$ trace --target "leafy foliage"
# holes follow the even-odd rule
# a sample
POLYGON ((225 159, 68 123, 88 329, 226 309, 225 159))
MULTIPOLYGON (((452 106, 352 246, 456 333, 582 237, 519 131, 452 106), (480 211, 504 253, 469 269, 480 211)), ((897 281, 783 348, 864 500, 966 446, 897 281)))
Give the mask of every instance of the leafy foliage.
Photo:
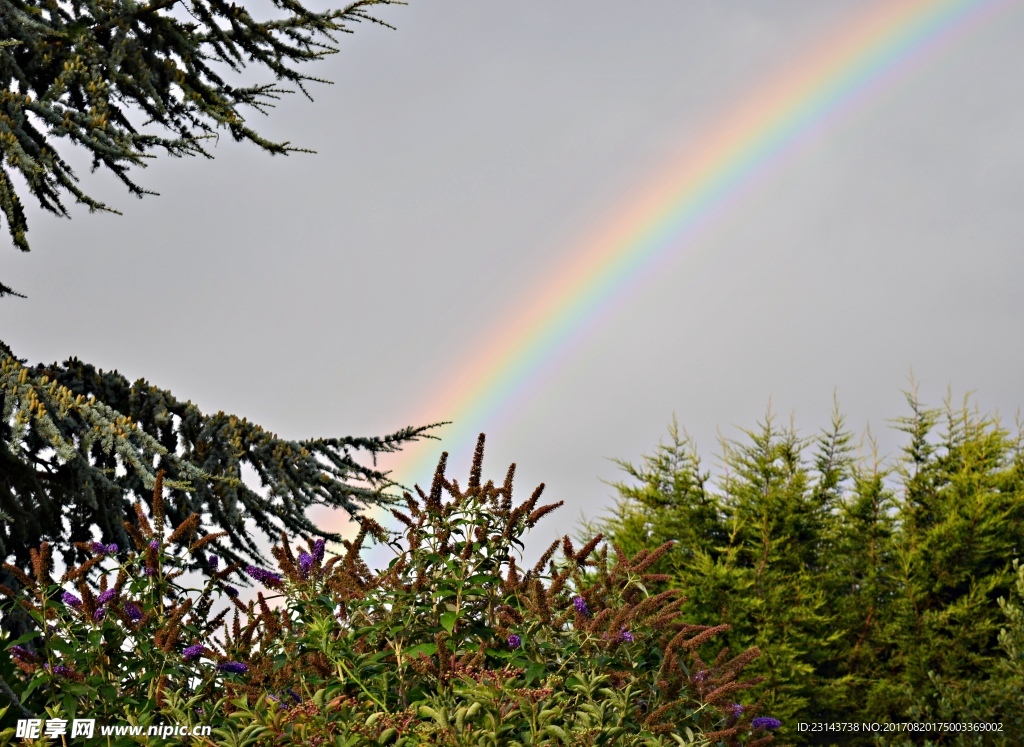
POLYGON ((531 569, 521 569, 515 561, 523 533, 560 504, 538 505, 543 485, 517 507, 512 500, 513 464, 501 487, 482 482, 482 435, 465 490, 445 476, 443 455, 428 493, 405 494, 406 511, 392 510, 406 529, 392 538, 374 520, 360 516, 360 531, 341 555, 326 559, 322 539, 295 550, 285 534, 274 550, 279 572, 249 566, 244 571, 271 591, 245 607, 233 595, 226 581, 244 570, 237 563, 216 571, 195 597, 174 582, 183 562, 175 546, 197 552, 214 537, 195 539, 196 517, 190 517, 165 539, 161 515, 148 522, 140 502, 132 552, 119 554, 117 571, 103 568, 107 554, 97 555, 56 583, 49 575, 49 545, 33 551, 34 578, 16 570, 23 590, 2 590, 48 626, 36 656, 8 646, 19 669, 16 689, 23 705, 34 712, 86 713, 102 722, 158 723, 168 719, 213 729, 199 744, 486 745, 763 745, 772 741, 773 718, 754 719, 760 706, 735 702, 757 682, 741 675, 759 651, 708 650, 727 627, 688 624, 678 614, 684 599, 678 592, 650 593, 647 588, 663 579, 650 571, 670 546, 628 557, 595 538, 577 550, 568 537, 552 545, 531 569), (368 568, 359 556, 369 537, 391 542, 397 557, 379 573, 368 568), (230 626, 225 611, 209 620, 214 597, 230 598, 236 609, 230 626))
MULTIPOLYGON (((80 190, 75 172, 57 150, 57 141, 65 140, 91 154, 94 167, 109 170, 135 195, 151 194, 130 179, 130 168, 141 166, 159 148, 174 156, 210 155, 201 142, 224 127, 235 140, 251 142, 274 155, 300 150, 264 139, 248 125, 241 111, 245 106, 263 112, 289 90, 274 84, 235 87, 223 77, 229 70, 238 73, 253 64, 306 92, 305 83, 319 80, 300 73, 297 65, 335 53, 335 34, 350 31, 345 24, 374 19, 368 12, 372 6, 392 4, 394 0, 357 0, 340 9, 316 13, 297 0, 273 0, 274 17, 258 21, 246 6, 222 0, 154 0, 140 5, 132 0, 67 0, 2 0, 0 16, 0 72, 6 88, 0 94, 0 204, 14 245, 28 252, 26 216, 12 175, 19 174, 45 211, 67 217, 62 197, 69 195, 92 210, 115 211, 80 190)), ((0 297, 14 291, 0 284, 0 297)))
MULTIPOLYGON (((768 707, 785 722, 849 722, 918 721, 1019 723, 1014 699, 993 696, 1011 687, 999 630, 1004 618, 999 601, 1011 593, 1024 529, 1024 453, 1019 435, 1015 440, 995 420, 971 410, 967 399, 961 408, 929 409, 908 393, 911 414, 895 422, 909 440, 895 466, 885 467, 874 449, 871 461, 854 460, 843 418, 836 411, 831 428, 812 440, 798 438, 792 427, 779 429, 771 415, 742 442, 723 442, 724 475, 717 491, 712 489, 691 441, 672 423, 671 440, 639 467, 620 462, 635 483, 616 483, 620 498, 613 514, 587 528, 603 531, 628 553, 653 548, 672 538, 681 540, 654 568, 672 577, 656 589, 684 589, 689 597, 681 612, 697 623, 732 625, 724 640, 733 647, 757 646, 764 655, 751 664, 751 672, 766 678, 768 707)), ((867 736, 829 734, 828 741, 867 742, 867 736)), ((939 743, 976 737, 946 735, 939 743)), ((798 743, 813 736, 789 734, 798 743)))

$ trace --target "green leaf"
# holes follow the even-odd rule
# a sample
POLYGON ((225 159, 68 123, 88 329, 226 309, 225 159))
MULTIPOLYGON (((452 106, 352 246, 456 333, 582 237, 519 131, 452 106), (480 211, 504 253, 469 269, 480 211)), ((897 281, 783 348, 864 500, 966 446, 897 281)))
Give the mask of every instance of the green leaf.
POLYGON ((526 672, 525 677, 527 685, 531 684, 534 680, 539 679, 546 673, 546 665, 539 662, 531 662, 526 668, 526 672))
POLYGON ((437 653, 437 645, 433 643, 420 643, 405 650, 405 655, 411 658, 415 658, 420 654, 431 656, 437 653))
POLYGON ((442 723, 442 717, 436 710, 428 706, 424 705, 419 707, 418 712, 420 716, 427 717, 432 719, 439 723, 442 723))
POLYGON ((6 648, 7 649, 15 645, 23 643, 39 636, 39 633, 35 631, 31 631, 19 637, 15 640, 10 643, 6 648))
POLYGON ((484 573, 477 573, 466 579, 466 583, 472 584, 483 583, 492 583, 496 584, 501 582, 501 578, 492 574, 484 573))
POLYGON ((37 675, 29 683, 25 689, 21 694, 21 699, 24 703, 28 698, 33 692, 44 684, 44 678, 37 675))
POLYGON ((440 616, 440 624, 451 634, 454 629, 457 617, 456 613, 453 611, 447 611, 440 616))
POLYGON ((49 647, 54 650, 58 651, 67 655, 72 656, 78 652, 78 647, 60 638, 51 638, 49 642, 49 647))
POLYGON ((73 687, 67 687, 63 701, 63 711, 67 719, 74 719, 76 712, 76 695, 89 695, 88 689, 81 686, 73 687))
POLYGON ((561 727, 554 725, 549 725, 545 728, 545 732, 550 733, 566 743, 570 742, 569 738, 565 731, 561 727))

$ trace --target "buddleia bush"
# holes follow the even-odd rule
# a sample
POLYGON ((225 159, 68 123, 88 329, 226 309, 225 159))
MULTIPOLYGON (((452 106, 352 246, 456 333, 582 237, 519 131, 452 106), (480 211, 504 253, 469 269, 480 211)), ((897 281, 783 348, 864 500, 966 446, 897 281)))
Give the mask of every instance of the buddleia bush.
POLYGON ((342 554, 328 557, 322 539, 293 544, 285 534, 273 549, 277 570, 234 564, 213 570, 203 589, 186 589, 176 580, 186 553, 196 553, 215 536, 194 537, 198 516, 184 521, 166 539, 157 496, 151 523, 140 505, 130 531, 135 548, 125 554, 110 546, 92 548, 97 555, 56 582, 49 575, 49 546, 34 552, 35 578, 21 573, 22 590, 0 589, 47 626, 34 656, 11 641, 6 647, 19 671, 13 688, 26 711, 93 718, 106 723, 209 725, 211 736, 192 739, 199 744, 421 745, 764 745, 780 722, 763 713, 753 696, 758 680, 743 677, 743 669, 760 654, 755 647, 735 654, 714 643, 728 627, 690 624, 679 615, 685 598, 676 590, 653 594, 647 590, 664 578, 650 571, 671 544, 629 557, 597 536, 578 549, 568 537, 552 544, 532 567, 520 567, 523 534, 562 503, 539 505, 544 485, 518 506, 512 499, 514 464, 500 486, 482 480, 483 439, 481 435, 465 488, 445 475, 446 456, 442 456, 429 490, 405 495, 405 508, 391 510, 404 529, 393 535, 367 516, 342 554), (381 571, 371 570, 360 556, 369 540, 390 543, 396 557, 381 571), (229 583, 242 574, 265 587, 245 606, 229 583), (209 617, 217 596, 230 600, 235 613, 209 617), (104 568, 116 556, 117 569, 104 568))

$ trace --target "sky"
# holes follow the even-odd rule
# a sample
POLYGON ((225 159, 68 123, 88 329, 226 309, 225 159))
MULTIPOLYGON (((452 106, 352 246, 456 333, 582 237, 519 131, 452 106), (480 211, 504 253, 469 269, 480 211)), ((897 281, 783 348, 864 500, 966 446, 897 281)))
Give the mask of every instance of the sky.
MULTIPOLYGON (((719 438, 740 439, 772 409, 807 437, 828 426, 834 397, 856 435, 870 427, 883 454, 896 455, 902 440, 889 421, 908 412, 904 397, 912 374, 927 405, 974 391, 978 407, 1011 425, 1023 401, 1024 278, 1024 91, 1018 77, 1024 63, 1024 6, 1003 2, 966 3, 975 14, 891 69, 729 198, 694 233, 664 243, 659 259, 597 304, 509 391, 494 389, 456 408, 443 396, 452 386, 471 391, 474 355, 492 345, 514 357, 516 342, 501 335, 545 293, 575 257, 588 255, 676 165, 702 157, 745 107, 787 76, 813 74, 835 38, 893 3, 635 0, 628 9, 606 0, 413 0, 380 13, 395 29, 362 24, 338 41, 340 52, 307 70, 335 84, 311 86, 314 102, 290 95, 267 118, 253 112, 249 121, 265 136, 318 152, 277 158, 222 137, 211 160, 158 158, 135 179, 161 196, 137 200, 75 155, 85 189, 124 212, 120 217, 73 208, 71 221, 57 219, 27 202, 32 251, 1 250, 2 281, 29 297, 0 299, 0 338, 32 363, 78 358, 160 386, 208 411, 236 413, 288 439, 391 433, 405 426, 462 418, 407 454, 380 463, 404 483, 428 485, 439 452, 451 451, 449 475, 465 482, 477 432, 488 433, 484 475, 499 482, 514 461, 519 500, 543 481, 546 499, 567 504, 527 536, 527 557, 611 507, 622 472, 613 459, 638 462, 664 439, 673 415, 694 439, 708 469, 716 470, 719 438)), ((334 532, 345 528, 344 515, 315 510, 309 516, 334 532)))

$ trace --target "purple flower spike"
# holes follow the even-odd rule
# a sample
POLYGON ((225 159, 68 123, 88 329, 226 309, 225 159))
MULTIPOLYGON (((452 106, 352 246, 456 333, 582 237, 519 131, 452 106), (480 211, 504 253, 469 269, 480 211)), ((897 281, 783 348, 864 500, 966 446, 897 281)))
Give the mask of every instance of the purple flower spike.
POLYGON ((155 539, 150 541, 149 546, 150 548, 154 550, 158 550, 159 548, 159 541, 155 539))
POLYGON ((116 593, 116 589, 109 589, 103 592, 98 596, 96 600, 98 605, 105 605, 114 597, 116 593))
POLYGON ((239 591, 235 587, 231 586, 226 586, 225 591, 229 597, 235 598, 239 596, 239 591))
POLYGON ((313 558, 316 562, 320 562, 323 560, 325 549, 325 540, 321 538, 316 540, 313 547, 313 558))
POLYGON ((115 543, 111 543, 105 547, 105 552, 108 554, 116 554, 119 550, 119 546, 115 543))
POLYGON ((580 615, 585 616, 589 616, 589 611, 585 600, 580 596, 576 596, 573 600, 573 604, 575 609, 580 615))
POLYGON ((219 562, 219 558, 215 555, 211 555, 209 558, 209 565, 210 569, 214 571, 217 569, 219 562))
POLYGON ((515 634, 513 634, 508 637, 507 642, 510 649, 515 650, 520 648, 522 644, 522 640, 520 636, 515 634))
POLYGON ((762 728, 770 730, 778 729, 781 725, 780 721, 774 718, 768 717, 758 717, 758 718, 753 719, 751 726, 755 729, 762 728))
POLYGON ((156 573, 155 569, 148 567, 147 566, 144 570, 145 575, 148 576, 152 576, 156 573))
POLYGON ((138 621, 143 617, 142 612, 138 606, 130 602, 124 605, 124 610, 127 616, 132 620, 138 621))
POLYGON ((242 674, 248 671, 248 667, 246 664, 237 662, 225 662, 217 666, 219 670, 238 674, 242 674))
POLYGON ((727 709, 732 717, 737 719, 741 717, 744 711, 744 709, 742 705, 738 703, 733 703, 727 709))
POLYGON ((105 617, 106 611, 104 608, 101 607, 96 609, 93 615, 93 620, 96 621, 102 620, 105 617))
POLYGON ((14 658, 25 661, 33 661, 37 658, 35 655, 19 645, 14 645, 9 650, 14 658))
POLYGON ((306 578, 313 566, 314 560, 310 554, 303 552, 301 552, 299 556, 299 564, 302 577, 306 578))
POLYGON ((250 565, 246 567, 246 572, 253 578, 269 586, 274 586, 279 585, 281 580, 280 576, 269 571, 255 566, 250 565))
POLYGON ((631 643, 635 641, 635 637, 630 631, 623 629, 620 634, 621 640, 626 642, 631 643))
POLYGON ((183 657, 188 660, 193 660, 200 657, 204 654, 204 646, 197 644, 185 648, 183 652, 183 657))
POLYGON ((62 601, 67 605, 76 608, 82 606, 82 601, 78 597, 73 594, 69 592, 65 592, 62 596, 62 601))
MULTIPOLYGON (((64 665, 58 665, 52 668, 53 673, 62 677, 66 677, 70 676, 73 672, 70 668, 64 665)), ((45 664, 44 667, 46 670, 51 671, 51 668, 49 664, 45 664)))
POLYGON ((90 549, 95 553, 100 554, 105 553, 106 549, 105 545, 99 542, 94 541, 90 543, 90 549))

